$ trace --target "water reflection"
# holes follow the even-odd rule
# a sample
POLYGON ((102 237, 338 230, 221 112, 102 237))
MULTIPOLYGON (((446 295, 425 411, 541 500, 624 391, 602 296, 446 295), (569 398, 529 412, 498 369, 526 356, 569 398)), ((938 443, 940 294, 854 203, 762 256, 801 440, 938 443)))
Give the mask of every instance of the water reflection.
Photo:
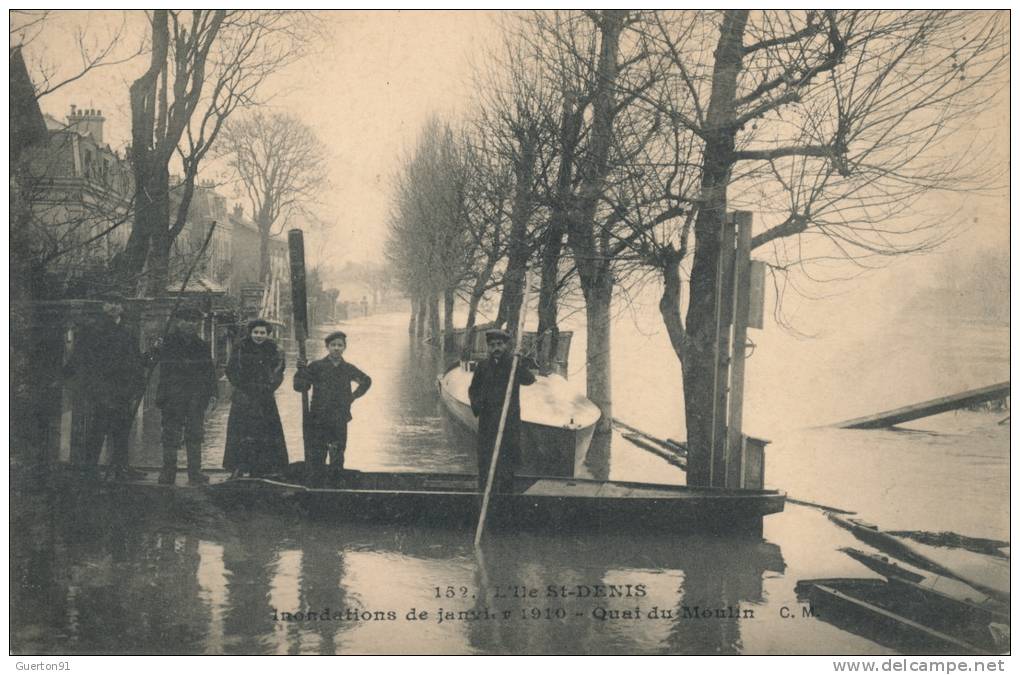
POLYGON ((14 606, 27 608, 14 623, 14 651, 30 651, 266 654, 415 652, 476 653, 729 653, 739 651, 742 620, 736 617, 692 619, 684 608, 753 607, 762 600, 762 574, 785 569, 777 546, 752 538, 686 537, 666 540, 628 535, 568 538, 540 535, 493 535, 485 542, 483 559, 476 559, 469 532, 374 526, 334 526, 269 515, 237 516, 185 529, 154 515, 124 517, 122 504, 78 503, 79 518, 59 519, 13 537, 14 606))

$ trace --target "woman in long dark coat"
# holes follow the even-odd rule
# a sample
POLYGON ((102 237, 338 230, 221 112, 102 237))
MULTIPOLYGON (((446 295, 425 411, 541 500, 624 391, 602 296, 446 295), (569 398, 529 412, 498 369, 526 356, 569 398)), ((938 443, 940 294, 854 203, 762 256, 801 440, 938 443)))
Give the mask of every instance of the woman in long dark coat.
POLYGON ((254 476, 266 475, 282 471, 288 466, 288 456, 280 418, 274 394, 282 382, 285 365, 285 353, 268 337, 273 326, 264 320, 254 320, 247 325, 247 334, 231 355, 226 371, 229 380, 233 386, 232 401, 228 420, 226 445, 223 466, 232 472, 232 479, 247 473, 254 476))

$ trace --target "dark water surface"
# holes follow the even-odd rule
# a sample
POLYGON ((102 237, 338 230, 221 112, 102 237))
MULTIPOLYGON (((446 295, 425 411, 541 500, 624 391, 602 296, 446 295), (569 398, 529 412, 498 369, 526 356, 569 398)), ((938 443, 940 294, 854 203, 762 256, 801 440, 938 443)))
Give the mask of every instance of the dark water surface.
MULTIPOLYGON (((408 653, 674 653, 883 654, 890 649, 803 614, 793 589, 800 578, 871 575, 837 548, 869 548, 827 521, 820 511, 793 505, 765 521, 764 537, 653 537, 634 532, 610 536, 488 535, 481 560, 475 555, 469 532, 388 526, 360 526, 301 520, 295 516, 221 512, 199 497, 178 500, 173 509, 70 493, 51 499, 42 495, 17 499, 12 517, 12 649, 17 652, 257 654, 408 653)), ((772 437, 765 481, 798 497, 853 509, 888 529, 932 529, 1008 538, 1008 427, 995 424, 1005 413, 958 413, 935 417, 911 431, 853 432, 764 425, 772 437)), ((434 379, 443 366, 434 350, 409 340, 403 313, 356 319, 341 326, 351 334, 347 358, 374 377, 373 391, 355 404, 347 466, 365 470, 473 470, 473 443, 442 414, 434 379)), ((679 382, 661 337, 623 326, 613 334, 622 362, 614 367, 619 417, 662 436, 683 437, 679 382)), ((682 483, 684 474, 616 437, 593 467, 619 479, 682 483)), ((749 394, 749 418, 762 427, 768 406, 776 417, 805 418, 795 386, 749 394)), ((288 380, 278 395, 292 460, 300 459, 299 401, 288 380)), ((1009 357, 1000 326, 994 340, 981 330, 978 367, 997 375, 1009 357)), ((210 423, 204 464, 220 465, 226 409, 222 405, 210 423)), ((135 464, 159 464, 157 445, 141 449, 135 464)), ((820 409, 817 396, 811 416, 839 416, 840 405, 820 409)), ((583 365, 570 379, 583 386, 583 365)), ((583 336, 573 354, 583 354, 583 336)))

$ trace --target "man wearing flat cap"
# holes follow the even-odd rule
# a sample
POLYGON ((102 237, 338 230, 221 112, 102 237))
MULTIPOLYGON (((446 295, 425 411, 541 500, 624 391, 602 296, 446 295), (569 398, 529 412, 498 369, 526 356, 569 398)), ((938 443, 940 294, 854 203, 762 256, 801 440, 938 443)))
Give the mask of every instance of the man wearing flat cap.
MULTIPOLYGON (((513 359, 509 353, 512 338, 505 330, 491 329, 485 332, 489 356, 477 364, 469 389, 469 396, 473 413, 478 419, 478 442, 479 492, 484 491, 495 444, 513 359)), ((493 488, 495 492, 511 492, 514 467, 520 462, 520 438, 521 428, 519 390, 520 385, 532 385, 535 381, 535 377, 529 366, 534 364, 527 363, 522 359, 518 365, 499 454, 493 488)))
POLYGON ((358 368, 344 359, 343 355, 347 345, 347 335, 340 330, 326 336, 327 356, 309 364, 300 359, 297 363, 298 368, 294 378, 294 389, 300 393, 313 389, 305 440, 306 448, 306 468, 309 482, 315 485, 321 485, 326 478, 325 465, 328 458, 329 474, 334 482, 341 478, 344 465, 348 423, 352 420, 351 408, 353 401, 364 395, 371 386, 371 378, 358 368))
POLYGON ((102 298, 102 315, 96 323, 83 329, 65 369, 65 375, 79 378, 79 384, 87 394, 88 409, 82 461, 83 467, 90 475, 98 475, 98 464, 104 441, 108 444, 110 454, 109 477, 118 480, 135 480, 145 475, 129 467, 129 437, 138 402, 142 395, 145 381, 145 363, 139 349, 138 339, 122 323, 125 301, 123 297, 115 294, 108 294, 102 298))
POLYGON ((210 479, 201 472, 205 414, 208 407, 215 403, 217 391, 217 377, 209 343, 200 337, 203 315, 198 310, 187 308, 177 313, 171 330, 164 341, 158 342, 154 354, 160 369, 156 403, 161 410, 163 465, 159 480, 160 484, 173 484, 176 478, 178 453, 183 436, 187 459, 188 483, 193 484, 205 484, 210 479))

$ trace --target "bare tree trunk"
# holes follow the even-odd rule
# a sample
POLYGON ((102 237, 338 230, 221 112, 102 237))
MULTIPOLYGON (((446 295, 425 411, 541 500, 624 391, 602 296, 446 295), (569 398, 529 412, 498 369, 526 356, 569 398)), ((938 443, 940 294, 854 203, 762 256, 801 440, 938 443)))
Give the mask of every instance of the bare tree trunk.
POLYGON ((416 334, 416 323, 418 312, 418 306, 420 301, 416 298, 411 298, 411 308, 408 326, 408 334, 412 336, 416 334))
POLYGON ((427 312, 428 320, 427 337, 432 339, 433 343, 438 345, 440 339, 439 294, 435 292, 431 292, 428 298, 427 312))
MULTIPOLYGON (((169 225, 169 196, 167 191, 152 194, 152 213, 156 214, 153 220, 147 226, 151 228, 151 234, 145 272, 145 292, 148 297, 159 297, 166 294, 166 290, 169 283, 169 258, 172 241, 169 225)), ((168 184, 157 181, 153 189, 158 190, 160 186, 168 184)))
POLYGON ((270 274, 270 235, 271 225, 264 225, 259 223, 259 280, 263 283, 268 283, 270 274))
MULTIPOLYGON (((122 282, 134 281, 144 268, 154 228, 169 226, 169 209, 167 195, 169 187, 169 174, 164 157, 160 156, 153 145, 156 126, 158 82, 162 73, 165 82, 166 61, 169 47, 168 14, 166 10, 153 10, 151 22, 152 47, 149 68, 130 86, 129 95, 132 119, 132 137, 131 160, 135 187, 134 204, 134 220, 132 229, 116 270, 122 282)), ((159 110, 161 125, 165 114, 165 99, 161 99, 159 110)))
POLYGON ((547 374, 554 370, 559 338, 558 319, 559 264, 565 227, 563 219, 554 213, 553 217, 548 224, 542 251, 541 274, 538 309, 539 359, 540 372, 547 374))
POLYGON ((571 202, 571 184, 581 119, 572 93, 565 92, 559 131, 560 160, 556 182, 556 199, 545 232, 541 255, 541 279, 538 310, 539 316, 538 332, 540 337, 539 352, 540 372, 547 374, 554 370, 559 341, 558 318, 559 266, 563 244, 563 238, 567 231, 568 206, 571 202))
POLYGON ((417 315, 415 333, 415 337, 424 338, 426 335, 426 318, 428 307, 426 300, 424 296, 419 296, 417 303, 417 315))
POLYGON ((453 317, 455 301, 454 288, 448 288, 444 290, 443 298, 444 302, 443 315, 444 319, 443 330, 443 346, 444 352, 449 353, 453 352, 455 348, 454 335, 454 322, 453 317))
POLYGON ((681 312, 681 295, 682 283, 679 266, 680 259, 678 255, 675 260, 670 260, 666 262, 662 269, 664 285, 663 292, 659 302, 659 310, 668 334, 670 342, 675 354, 682 363, 685 357, 685 349, 686 335, 681 312))
POLYGON ((689 485, 709 486, 711 471, 710 466, 713 398, 715 333, 714 302, 716 291, 716 273, 719 260, 719 239, 727 208, 727 188, 734 161, 733 157, 736 129, 733 125, 735 114, 736 80, 741 68, 743 34, 747 19, 747 11, 730 10, 725 14, 716 51, 711 98, 706 117, 706 136, 702 173, 702 202, 694 226, 695 248, 690 281, 690 295, 686 321, 686 338, 684 342, 683 379, 689 454, 687 476, 689 485))
POLYGON ((612 423, 612 389, 610 361, 611 349, 611 327, 610 314, 612 294, 612 282, 602 284, 586 293, 586 312, 587 334, 586 355, 586 381, 587 397, 603 412, 597 428, 601 431, 609 431, 612 423))
POLYGON ((525 271, 528 263, 529 251, 527 226, 530 218, 534 199, 534 169, 537 158, 537 131, 526 130, 518 135, 521 157, 515 168, 515 192, 511 212, 511 229, 509 240, 507 266, 504 276, 504 285, 497 317, 497 325, 512 327, 517 325, 524 294, 525 271))
POLYGON ((595 218, 598 202, 604 191, 613 132, 615 109, 614 88, 619 68, 617 61, 620 37, 627 11, 605 10, 601 14, 600 28, 602 35, 597 71, 598 81, 593 98, 590 161, 581 189, 577 207, 568 223, 568 242, 575 256, 579 276, 586 303, 587 333, 587 395, 603 412, 597 429, 608 430, 612 425, 609 311, 614 282, 609 260, 605 257, 605 248, 608 244, 608 235, 603 231, 596 237, 595 218))

